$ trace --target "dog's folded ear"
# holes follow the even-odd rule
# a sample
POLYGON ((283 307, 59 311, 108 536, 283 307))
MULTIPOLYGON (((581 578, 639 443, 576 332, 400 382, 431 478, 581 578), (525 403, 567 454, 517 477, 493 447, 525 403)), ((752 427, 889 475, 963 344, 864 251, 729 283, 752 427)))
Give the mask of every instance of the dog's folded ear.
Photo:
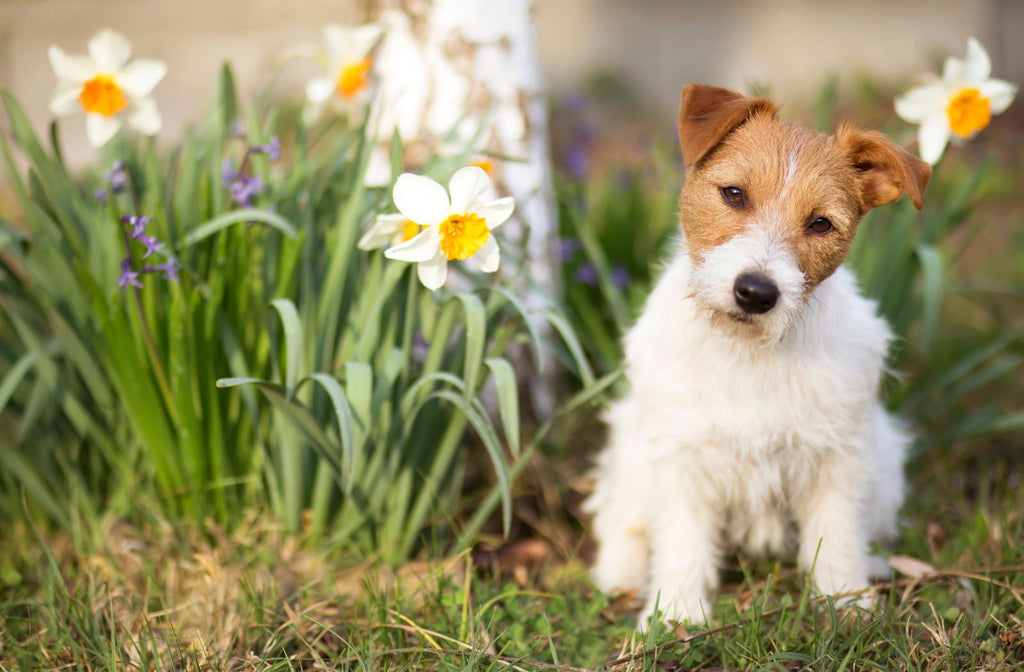
POLYGON ((688 167, 695 164, 724 139, 726 135, 756 113, 760 112, 773 115, 779 108, 769 100, 762 98, 752 98, 727 89, 701 84, 689 84, 683 88, 678 125, 684 163, 688 167))
POLYGON ((929 164, 898 146, 878 131, 860 131, 848 125, 839 126, 836 136, 839 144, 848 151, 854 165, 862 175, 862 211, 896 201, 905 191, 919 211, 922 207, 925 190, 931 175, 931 168, 929 164))

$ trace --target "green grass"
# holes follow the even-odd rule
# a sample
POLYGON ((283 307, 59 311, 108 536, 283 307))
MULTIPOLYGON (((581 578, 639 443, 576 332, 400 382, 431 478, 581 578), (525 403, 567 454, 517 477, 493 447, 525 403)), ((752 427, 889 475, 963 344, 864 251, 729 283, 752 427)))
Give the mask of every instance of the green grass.
MULTIPOLYGON (((629 602, 594 592, 578 553, 560 554, 554 541, 519 540, 494 551, 479 549, 442 560, 415 561, 393 571, 367 566, 346 566, 345 556, 306 549, 255 519, 237 531, 208 539, 158 524, 144 530, 113 523, 95 548, 74 547, 66 536, 49 537, 42 562, 30 529, 20 529, 7 539, 8 554, 0 570, 6 586, 0 608, 0 664, 5 669, 209 669, 468 670, 491 669, 598 669, 618 660, 624 669, 907 670, 1019 670, 1024 662, 1024 472, 1004 463, 963 468, 959 465, 920 465, 905 515, 904 538, 894 551, 936 567, 934 574, 897 578, 876 588, 880 605, 873 612, 835 611, 830 603, 810 596, 805 578, 788 563, 734 561, 708 629, 635 636, 629 602)), ((574 536, 574 528, 553 533, 574 536)))

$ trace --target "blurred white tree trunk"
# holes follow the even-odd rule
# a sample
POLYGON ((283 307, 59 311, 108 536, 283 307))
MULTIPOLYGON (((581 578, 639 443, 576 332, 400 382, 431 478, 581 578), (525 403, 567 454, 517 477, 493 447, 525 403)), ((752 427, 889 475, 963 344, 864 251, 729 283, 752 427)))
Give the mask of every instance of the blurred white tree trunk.
MULTIPOLYGON (((517 212, 501 232, 503 274, 516 278, 522 297, 530 308, 544 307, 557 290, 558 278, 554 252, 557 234, 557 212, 551 183, 545 93, 536 43, 533 0, 377 0, 366 5, 367 17, 385 25, 385 38, 378 51, 375 66, 382 85, 376 114, 378 139, 386 146, 396 128, 407 146, 407 166, 423 162, 430 153, 458 153, 471 144, 479 159, 483 151, 516 158, 523 162, 493 160, 487 163, 498 191, 514 196, 517 212), (516 258, 515 248, 522 250, 521 264, 516 258)), ((549 411, 553 404, 546 386, 539 380, 532 391, 539 411, 549 411)), ((382 151, 368 178, 379 183, 387 183, 389 169, 382 151)))

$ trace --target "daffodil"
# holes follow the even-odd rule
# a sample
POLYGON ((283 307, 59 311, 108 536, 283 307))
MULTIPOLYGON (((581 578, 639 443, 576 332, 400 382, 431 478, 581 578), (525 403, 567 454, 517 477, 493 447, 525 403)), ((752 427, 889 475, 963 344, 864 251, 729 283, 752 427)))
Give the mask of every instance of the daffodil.
POLYGON ((371 250, 387 246, 394 246, 412 239, 420 232, 420 226, 410 220, 403 214, 386 214, 377 216, 373 225, 363 236, 357 244, 358 249, 371 250))
POLYGON ((966 59, 948 58, 944 64, 942 79, 930 75, 930 81, 909 91, 895 101, 896 113, 907 122, 920 124, 918 135, 920 156, 932 165, 938 161, 951 138, 956 142, 969 139, 990 123, 991 116, 1003 112, 1013 101, 1017 87, 1003 80, 991 78, 991 62, 985 48, 974 38, 969 38, 966 59))
POLYGON ((325 72, 309 81, 306 87, 307 105, 304 113, 309 122, 320 116, 326 106, 343 109, 366 98, 370 90, 370 72, 373 62, 370 53, 382 35, 383 28, 375 23, 352 28, 331 24, 323 29, 325 51, 323 55, 325 72))
POLYGON ((402 217, 421 229, 417 236, 386 249, 385 256, 390 259, 417 263, 418 276, 423 285, 434 291, 445 284, 448 261, 471 259, 481 271, 490 273, 498 271, 500 263, 499 247, 492 233, 511 216, 515 204, 511 197, 483 201, 490 186, 490 178, 480 167, 470 166, 456 172, 449 181, 448 190, 430 178, 407 173, 400 175, 395 184, 392 197, 402 217))
POLYGON ((88 55, 69 55, 55 45, 49 48, 49 59, 58 79, 58 85, 51 99, 50 108, 55 115, 62 116, 82 111, 86 114, 87 137, 92 146, 99 147, 107 143, 121 127, 121 114, 127 115, 127 124, 144 135, 155 135, 161 129, 161 119, 155 103, 149 95, 166 74, 167 66, 163 62, 147 59, 130 60, 131 46, 124 36, 112 30, 102 30, 88 42, 88 55))

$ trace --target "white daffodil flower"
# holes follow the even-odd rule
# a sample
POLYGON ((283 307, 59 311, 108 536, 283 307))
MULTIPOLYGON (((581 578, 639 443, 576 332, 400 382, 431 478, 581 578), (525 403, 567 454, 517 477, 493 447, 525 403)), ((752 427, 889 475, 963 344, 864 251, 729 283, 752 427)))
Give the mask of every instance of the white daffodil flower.
POLYGON ((895 100, 895 110, 903 120, 920 125, 918 136, 920 157, 932 165, 938 161, 951 138, 956 142, 969 139, 989 124, 992 115, 999 114, 1008 108, 1015 96, 1018 87, 1003 80, 991 78, 991 61, 984 47, 973 37, 968 39, 966 59, 947 58, 941 79, 931 75, 930 81, 909 91, 895 100))
POLYGON ((417 236, 385 250, 385 256, 390 259, 417 263, 418 276, 423 285, 432 290, 442 287, 447 279, 447 261, 471 259, 481 271, 490 273, 498 271, 500 260, 498 244, 491 233, 511 217, 515 202, 511 196, 482 202, 490 186, 490 178, 480 167, 470 166, 456 172, 449 182, 448 190, 430 178, 407 173, 400 175, 394 186, 393 199, 402 216, 424 229, 417 236))
POLYGON ((149 95, 166 74, 167 64, 156 60, 140 59, 130 61, 131 46, 124 36, 112 30, 102 30, 88 42, 88 55, 69 55, 57 46, 51 46, 48 53, 50 62, 58 79, 58 85, 51 99, 50 108, 54 115, 62 116, 81 111, 86 114, 86 127, 88 140, 93 147, 99 147, 107 143, 121 127, 120 114, 126 114, 128 125, 144 135, 155 135, 161 129, 161 119, 155 103, 149 95))
POLYGON ((376 24, 369 24, 353 28, 332 24, 324 27, 323 32, 325 51, 322 57, 325 67, 324 74, 310 80, 306 86, 307 105, 304 112, 307 122, 312 122, 321 116, 325 107, 330 106, 341 110, 367 98, 370 88, 369 72, 373 63, 370 53, 381 37, 384 28, 376 24))
POLYGON ((371 250, 387 246, 394 246, 412 239, 420 232, 420 227, 405 216, 405 214, 387 214, 377 216, 373 225, 362 237, 357 244, 358 249, 371 250))

